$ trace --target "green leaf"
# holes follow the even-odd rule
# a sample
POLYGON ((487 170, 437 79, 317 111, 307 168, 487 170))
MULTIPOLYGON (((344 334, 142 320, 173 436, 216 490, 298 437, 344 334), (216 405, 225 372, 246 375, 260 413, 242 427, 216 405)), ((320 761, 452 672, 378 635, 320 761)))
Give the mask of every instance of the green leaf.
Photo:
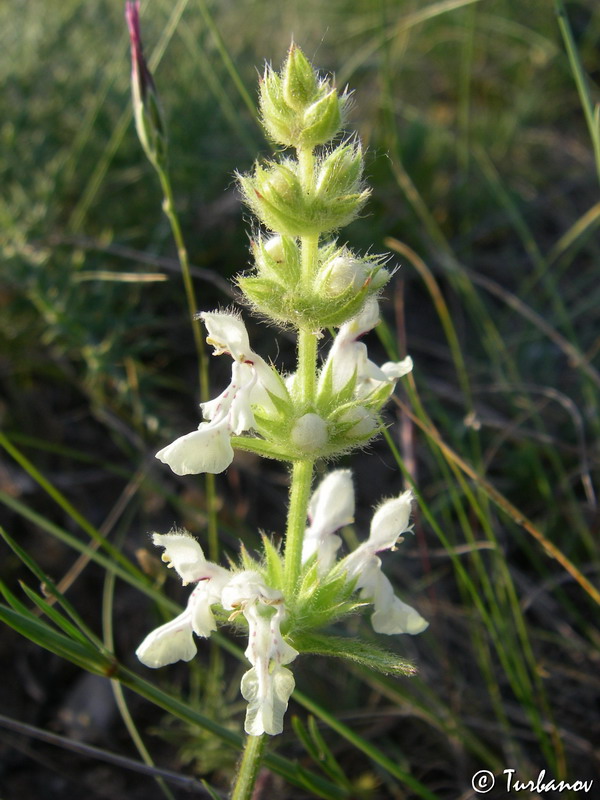
POLYGON ((30 612, 19 612, 13 609, 0 605, 0 620, 19 633, 40 646, 73 663, 92 673, 105 676, 110 676, 114 669, 114 659, 101 653, 90 644, 74 640, 55 630, 46 622, 39 619, 30 612))
POLYGON ((44 572, 37 563, 4 529, 0 527, 0 534, 22 562, 33 574, 46 589, 48 594, 53 596, 84 635, 98 646, 102 646, 100 639, 89 629, 73 606, 58 589, 54 583, 44 572))
POLYGON ((204 779, 201 779, 201 783, 208 794, 213 800, 222 800, 222 795, 218 794, 204 779))
POLYGON ((9 589, 4 583, 3 581, 0 581, 0 591, 13 610, 19 613, 27 615, 27 614, 31 613, 24 603, 21 602, 9 589))
POLYGON ((262 538, 266 564, 266 578, 269 585, 275 588, 281 588, 283 585, 283 560, 279 551, 265 534, 262 534, 262 538))
MULTIPOLYGON (((114 574, 143 593, 152 598, 162 606, 179 614, 180 607, 151 585, 148 578, 144 576, 143 580, 132 574, 103 553, 95 550, 87 544, 36 512, 7 493, 0 490, 0 501, 15 511, 76 551, 84 554, 92 561, 99 564, 105 569, 114 574)), ((9 537, 1 527, 0 533, 10 545, 9 537)))
POLYGON ((331 636, 302 631, 289 636, 290 643, 299 651, 305 653, 310 653, 348 660, 387 675, 402 676, 410 676, 416 674, 416 668, 409 662, 401 658, 394 653, 380 647, 373 642, 336 636, 331 636))
POLYGON ((53 622, 64 631, 65 634, 75 641, 77 641, 84 645, 88 645, 89 641, 79 630, 56 609, 54 608, 40 596, 23 582, 20 582, 21 587, 31 601, 53 622))
POLYGON ((315 717, 310 715, 308 719, 308 726, 311 738, 317 749, 325 773, 333 780, 337 783, 344 785, 350 790, 351 784, 346 776, 344 771, 337 761, 318 728, 315 717))

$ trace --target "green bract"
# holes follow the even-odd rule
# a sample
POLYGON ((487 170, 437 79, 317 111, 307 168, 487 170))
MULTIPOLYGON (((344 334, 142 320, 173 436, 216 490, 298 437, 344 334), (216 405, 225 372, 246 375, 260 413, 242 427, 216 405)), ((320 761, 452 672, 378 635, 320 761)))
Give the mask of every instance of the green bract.
POLYGON ((389 274, 383 267, 383 258, 374 256, 361 259, 345 246, 339 248, 334 241, 318 249, 317 270, 311 280, 303 279, 300 270, 300 250, 294 237, 274 236, 254 243, 255 272, 237 277, 237 283, 256 311, 279 322, 296 327, 307 327, 314 330, 341 325, 357 314, 366 298, 377 294, 389 279, 389 274))
POLYGON ((315 189, 310 191, 303 187, 297 162, 286 158, 282 163, 270 162, 264 166, 256 164, 253 176, 240 176, 240 183, 246 201, 263 224, 272 231, 294 237, 321 235, 348 224, 354 219, 368 198, 370 191, 361 186, 362 156, 359 146, 341 145, 319 163, 315 173, 315 189))
POLYGON ((346 94, 339 97, 337 90, 326 80, 321 80, 299 48, 292 45, 280 76, 268 66, 261 83, 260 100, 260 107, 263 123, 268 134, 276 143, 286 146, 314 148, 327 142, 336 136, 342 126, 343 115, 347 102, 346 94))

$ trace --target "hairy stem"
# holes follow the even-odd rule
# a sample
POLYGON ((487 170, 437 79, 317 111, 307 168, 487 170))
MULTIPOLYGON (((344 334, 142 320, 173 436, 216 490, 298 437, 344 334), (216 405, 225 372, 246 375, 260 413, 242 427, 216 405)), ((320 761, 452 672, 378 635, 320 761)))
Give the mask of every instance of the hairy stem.
POLYGON ((284 593, 287 598, 293 598, 297 592, 299 575, 301 570, 303 538, 306 525, 307 512, 310 495, 314 460, 304 460, 295 462, 293 467, 290 494, 286 535, 284 574, 284 593))
MULTIPOLYGON (((285 544, 284 580, 286 596, 292 598, 296 595, 302 562, 302 548, 313 474, 314 459, 308 458, 294 463, 292 474, 285 544)), ((301 407, 310 407, 316 391, 317 351, 317 334, 310 329, 301 328, 298 333, 296 387, 297 399, 301 407)), ((302 279, 305 284, 312 283, 318 264, 318 254, 319 234, 301 237, 301 251, 302 279)), ((311 148, 298 149, 298 158, 300 169, 300 177, 304 191, 308 196, 314 191, 315 177, 314 155, 311 148)))
POLYGON ((261 736, 247 736, 242 758, 239 764, 235 782, 231 796, 231 800, 251 800, 259 769, 263 750, 266 742, 266 734, 261 736))

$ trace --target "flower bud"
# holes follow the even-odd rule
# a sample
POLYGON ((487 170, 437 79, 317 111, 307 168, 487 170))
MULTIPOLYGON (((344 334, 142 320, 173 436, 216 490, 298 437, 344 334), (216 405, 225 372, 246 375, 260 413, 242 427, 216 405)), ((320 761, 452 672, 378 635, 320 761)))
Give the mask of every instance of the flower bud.
POLYGON ((343 293, 351 288, 355 291, 360 290, 364 284, 368 274, 365 262, 350 256, 338 255, 326 264, 319 275, 317 281, 317 288, 334 297, 343 293))
POLYGON ((281 164, 273 164, 267 169, 257 165, 253 176, 240 176, 240 183, 247 202, 263 223, 273 231, 291 236, 305 235, 303 223, 306 216, 304 199, 301 184, 294 170, 294 163, 288 162, 281 164))
POLYGON ((318 90, 318 82, 316 72, 299 47, 292 43, 282 73, 282 83, 283 97, 288 106, 296 111, 302 111, 313 102, 318 90))
POLYGON ((339 422, 353 425, 346 431, 345 436, 349 438, 370 438, 375 432, 377 427, 377 423, 374 415, 362 406, 356 406, 343 413, 339 418, 339 422))
POLYGON ((342 144, 331 152, 322 162, 319 169, 316 188, 317 193, 323 198, 332 199, 336 196, 359 192, 360 187, 360 181, 362 173, 363 162, 362 153, 360 145, 342 144))
POLYGON ((342 125, 342 110, 343 102, 335 89, 331 89, 328 93, 312 104, 306 111, 303 118, 303 129, 299 138, 302 145, 313 148, 326 143, 335 137, 342 125))
POLYGON ((317 452, 323 448, 328 442, 328 430, 326 422, 318 415, 314 413, 307 413, 297 420, 291 432, 291 440, 294 445, 304 453, 312 453, 317 452))
POLYGON ((295 239, 288 236, 275 235, 267 239, 261 238, 253 244, 253 251, 256 267, 256 274, 263 277, 267 277, 278 281, 287 288, 296 283, 300 276, 301 264, 300 250, 295 239))
POLYGON ((268 134, 275 142, 291 147, 296 141, 297 116, 284 101, 281 77, 271 68, 267 67, 263 78, 261 82, 259 103, 263 124, 268 134))
POLYGON ((142 45, 139 18, 140 0, 126 2, 126 18, 129 30, 132 62, 132 74, 131 78, 133 110, 137 133, 143 148, 148 158, 156 168, 161 168, 166 164, 167 156, 167 138, 165 125, 160 102, 153 79, 145 60, 142 45))
POLYGON ((297 242, 292 237, 275 235, 267 239, 261 237, 252 244, 255 266, 254 274, 241 275, 236 278, 239 287, 246 297, 259 313, 286 323, 290 321, 290 292, 293 297, 301 272, 301 258, 297 242))
POLYGON ((297 45, 292 45, 280 76, 268 65, 261 82, 259 103, 263 124, 269 136, 277 143, 298 148, 313 148, 329 141, 340 131, 344 111, 348 97, 344 94, 341 98, 328 80, 320 78, 297 45))
POLYGON ((267 241, 264 242, 264 251, 269 257, 271 259, 277 263, 282 263, 285 259, 285 254, 282 237, 278 235, 270 237, 267 241))

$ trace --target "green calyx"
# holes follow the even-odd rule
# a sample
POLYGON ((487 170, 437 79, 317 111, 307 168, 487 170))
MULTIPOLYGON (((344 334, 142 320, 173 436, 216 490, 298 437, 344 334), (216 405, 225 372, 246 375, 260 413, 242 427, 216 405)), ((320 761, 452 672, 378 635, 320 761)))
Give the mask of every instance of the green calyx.
POLYGON ((298 148, 312 148, 327 143, 341 130, 347 99, 345 95, 340 96, 328 80, 321 79, 306 58, 300 48, 293 44, 280 74, 268 66, 261 84, 260 107, 263 123, 268 135, 279 144, 298 148))
MULTIPOLYGON (((347 579, 345 574, 334 569, 325 575, 319 574, 316 560, 313 556, 303 564, 299 582, 299 589, 293 600, 285 596, 287 616, 282 626, 282 632, 288 642, 301 653, 314 654, 346 660, 387 675, 398 676, 415 674, 415 669, 411 664, 394 653, 371 641, 330 634, 325 629, 351 615, 359 614, 365 604, 356 596, 356 582, 347 579)), ((280 551, 267 536, 263 535, 263 560, 258 562, 242 547, 240 565, 242 569, 256 571, 262 574, 268 586, 284 591, 284 560, 280 551)), ((239 624, 245 624, 244 618, 239 618, 239 624)))
POLYGON ((324 380, 320 381, 317 397, 310 403, 300 403, 293 400, 295 376, 291 378, 292 391, 287 399, 272 396, 277 408, 253 406, 256 436, 235 436, 230 439, 234 448, 253 452, 264 457, 291 462, 335 458, 357 447, 363 446, 380 433, 379 410, 388 398, 392 390, 391 385, 380 388, 365 397, 355 397, 356 380, 354 376, 341 391, 335 392, 330 387, 326 370, 324 380))
POLYGON ((294 237, 276 236, 268 239, 260 239, 253 244, 255 272, 237 277, 237 284, 256 311, 283 324, 315 330, 339 326, 357 314, 368 297, 376 296, 389 279, 389 273, 383 268, 383 258, 370 256, 361 259, 344 246, 340 247, 333 241, 319 248, 316 273, 308 277, 301 275, 300 250, 294 237))
POLYGON ((304 189, 300 178, 298 162, 286 159, 280 163, 270 162, 265 167, 257 163, 253 175, 239 176, 240 183, 246 202, 263 224, 274 232, 294 237, 321 235, 348 224, 356 217, 369 195, 369 190, 363 189, 361 182, 363 155, 359 146, 347 143, 340 146, 317 162, 315 174, 315 190, 309 192, 304 189))

